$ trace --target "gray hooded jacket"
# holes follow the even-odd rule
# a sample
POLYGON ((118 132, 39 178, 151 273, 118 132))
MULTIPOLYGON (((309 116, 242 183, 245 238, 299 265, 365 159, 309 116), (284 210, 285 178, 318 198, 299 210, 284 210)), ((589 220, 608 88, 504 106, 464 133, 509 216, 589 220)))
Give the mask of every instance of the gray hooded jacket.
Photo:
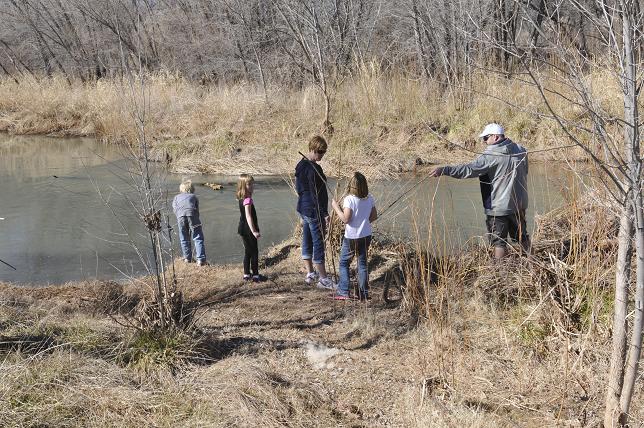
POLYGON ((484 152, 471 163, 444 167, 441 174, 460 179, 465 178, 479 177, 485 215, 498 216, 503 216, 526 210, 528 206, 527 177, 528 173, 528 157, 526 149, 507 138, 496 144, 488 145, 484 152))

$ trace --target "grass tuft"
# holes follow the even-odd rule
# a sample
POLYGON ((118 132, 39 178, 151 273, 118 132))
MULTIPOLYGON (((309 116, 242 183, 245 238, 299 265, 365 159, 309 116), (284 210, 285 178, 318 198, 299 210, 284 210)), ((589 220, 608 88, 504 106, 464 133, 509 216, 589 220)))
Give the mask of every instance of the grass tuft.
POLYGON ((169 331, 164 333, 152 331, 136 331, 133 335, 125 340, 120 351, 116 356, 116 360, 119 364, 145 372, 150 372, 157 369, 167 369, 175 371, 185 366, 189 359, 195 356, 194 351, 196 344, 193 338, 184 332, 176 331, 169 331))

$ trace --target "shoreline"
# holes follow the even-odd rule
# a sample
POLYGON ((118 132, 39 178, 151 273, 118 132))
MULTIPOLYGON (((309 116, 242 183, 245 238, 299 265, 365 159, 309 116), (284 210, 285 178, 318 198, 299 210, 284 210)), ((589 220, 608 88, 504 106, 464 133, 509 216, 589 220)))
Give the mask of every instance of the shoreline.
MULTIPOLYGON (((507 137, 535 151, 562 145, 565 135, 554 124, 542 118, 544 106, 534 103, 533 89, 518 82, 487 77, 480 82, 491 93, 503 90, 509 103, 522 107, 514 109, 505 106, 497 111, 486 110, 484 95, 470 97, 469 107, 449 97, 432 103, 437 89, 429 82, 420 82, 393 76, 379 81, 377 91, 366 90, 359 77, 344 83, 337 91, 332 109, 333 134, 328 138, 330 150, 325 159, 330 174, 341 176, 358 169, 369 179, 388 178, 405 171, 412 171, 417 163, 428 165, 463 162, 476 156, 470 151, 484 148, 476 137, 486 122, 499 121, 505 126, 507 137), (525 112, 523 105, 530 105, 534 115, 525 112)), ((321 95, 312 88, 276 90, 268 103, 256 88, 242 86, 236 87, 200 86, 184 80, 158 76, 149 82, 145 128, 146 138, 152 148, 152 158, 159 161, 169 160, 173 171, 179 173, 215 173, 288 174, 299 158, 298 151, 306 152, 307 139, 321 132, 321 95)), ((131 117, 133 106, 122 82, 106 80, 84 83, 67 81, 59 77, 37 80, 25 77, 17 83, 0 78, 0 130, 16 135, 83 136, 115 144, 136 142, 139 134, 131 117)), ((532 160, 585 159, 585 154, 577 148, 535 153, 532 160)))
MULTIPOLYGON (((229 159, 216 161, 214 165, 200 167, 193 170, 182 166, 187 162, 185 158, 181 158, 177 161, 167 161, 165 145, 162 143, 152 147, 149 162, 153 164, 166 164, 169 173, 176 175, 218 175, 228 177, 235 177, 242 173, 249 173, 257 177, 276 178, 293 177, 294 167, 301 157, 294 148, 296 157, 290 156, 294 159, 291 164, 285 162, 275 165, 275 169, 257 169, 250 165, 246 158, 237 160, 233 157, 229 159)), ((396 166, 390 171, 373 172, 373 165, 361 165, 371 172, 370 180, 384 180, 394 178, 401 178, 425 173, 435 166, 466 162, 474 159, 478 155, 467 151, 465 155, 454 157, 452 161, 424 160, 418 157, 413 159, 407 156, 390 159, 390 163, 396 166)), ((14 137, 37 138, 41 137, 59 140, 80 138, 93 140, 100 143, 110 145, 114 143, 98 139, 95 135, 90 134, 84 135, 67 134, 63 135, 41 134, 13 134, 6 130, 0 130, 0 134, 4 134, 8 138, 14 137)), ((332 159, 334 152, 329 152, 330 156, 322 161, 327 177, 338 178, 338 170, 337 159, 332 159)), ((570 159, 551 159, 546 157, 532 155, 529 163, 544 164, 570 163, 570 159)), ((340 167, 342 171, 342 178, 354 170, 345 165, 340 167)), ((589 164, 589 160, 585 158, 572 160, 584 164, 589 164)), ((347 158, 347 163, 351 162, 352 158, 347 158)), ((481 146, 481 150, 485 147, 481 146)))
MULTIPOLYGON (((11 277, 8 273, 4 278, 15 278, 23 281, 15 283, 10 282, 8 283, 26 287, 45 287, 49 284, 55 285, 59 285, 65 281, 56 281, 51 283, 50 279, 54 278, 66 280, 69 279, 79 280, 87 277, 85 272, 87 263, 87 259, 82 262, 81 272, 78 272, 79 264, 69 264, 67 269, 77 273, 77 275, 65 275, 55 276, 55 274, 48 276, 46 268, 39 268, 39 275, 26 276, 22 273, 11 277)), ((380 185, 380 191, 383 196, 387 196, 388 200, 393 200, 398 194, 393 191, 388 192, 381 189, 397 189, 401 190, 407 187, 407 183, 423 180, 426 174, 432 167, 428 165, 417 165, 415 171, 399 173, 395 177, 402 180, 395 185, 391 182, 387 181, 382 181, 380 185)), ((33 160, 35 164, 47 160, 51 161, 52 157, 47 157, 47 152, 45 148, 48 147, 48 141, 44 141, 32 146, 34 150, 40 148, 39 152, 42 154, 40 161, 38 157, 27 154, 26 157, 33 160)), ((219 183, 227 184, 226 180, 230 179, 232 186, 226 186, 229 193, 231 188, 234 188, 235 177, 229 174, 224 181, 220 181, 209 179, 202 179, 198 176, 193 178, 195 185, 204 185, 208 181, 219 183)), ((59 156, 65 156, 65 150, 66 144, 63 142, 56 144, 55 150, 52 149, 55 154, 59 156)), ((107 280, 115 280, 119 281, 120 276, 118 272, 114 272, 110 275, 109 273, 103 272, 100 277, 107 280)), ((288 179, 281 175, 272 174, 262 176, 268 180, 279 180, 281 185, 285 179, 288 183, 288 179)), ((87 137, 86 143, 80 145, 86 150, 88 149, 93 150, 95 138, 87 137)), ((220 194, 215 191, 213 194, 211 189, 199 186, 199 192, 206 192, 214 196, 220 194)), ((21 137, 16 137, 16 140, 12 141, 10 145, 20 147, 21 137)), ((270 241, 279 242, 283 237, 289 235, 280 233, 281 234, 270 241)), ((230 259, 226 260, 217 261, 218 265, 230 263, 230 259)), ((537 174, 536 177, 543 175, 538 169, 533 169, 533 174, 537 174)), ((176 180, 180 176, 176 174, 174 178, 169 177, 168 180, 176 180)), ((474 183, 470 183, 472 188, 478 189, 478 185, 474 183)), ((227 238, 227 240, 221 242, 229 242, 233 243, 237 242, 227 238)), ((290 193, 287 187, 280 187, 280 189, 286 189, 285 192, 290 193)), ((478 190, 474 191, 474 197, 477 198, 478 190)), ((325 165, 325 169, 332 171, 334 170, 325 165)), ((39 139, 39 136, 32 136, 28 138, 34 138, 39 139)), ((74 260, 69 260, 70 263, 75 263, 74 260)), ((63 174, 59 178, 66 178, 63 174)), ((24 265, 21 270, 25 271, 24 265)), ((49 139, 55 137, 45 137, 49 139)), ((23 153, 22 150, 17 153, 23 153)), ((534 161, 535 164, 540 161, 534 161)), ((93 279, 90 275, 89 279, 93 279)), ((108 145, 110 143, 103 143, 108 145)), ((57 173, 59 175, 62 171, 57 173)))

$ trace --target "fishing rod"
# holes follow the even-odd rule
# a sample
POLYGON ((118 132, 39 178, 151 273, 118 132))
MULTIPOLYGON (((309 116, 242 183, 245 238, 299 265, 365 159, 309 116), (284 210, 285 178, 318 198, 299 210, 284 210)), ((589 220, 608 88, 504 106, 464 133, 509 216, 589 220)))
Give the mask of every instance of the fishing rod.
MULTIPOLYGON (((0 258, 0 262, 16 271, 18 270, 13 266, 10 264, 6 262, 1 259, 0 258)), ((5 218, 4 217, 0 217, 0 220, 5 220, 5 218)))
POLYGON ((17 271, 17 269, 13 266, 10 264, 6 262, 1 259, 0 258, 0 262, 9 267, 12 268, 12 269, 17 271))
MULTIPOLYGON (((431 177, 431 175, 427 174, 417 182, 410 187, 404 191, 380 213, 379 212, 378 219, 376 221, 384 216, 384 214, 412 190, 418 186, 431 177)), ((316 168, 314 168, 315 172, 325 185, 329 194, 331 194, 331 190, 326 180, 322 176, 316 168)), ((314 162, 309 159, 302 152, 298 151, 298 152, 302 157, 304 159, 313 165, 314 162)))

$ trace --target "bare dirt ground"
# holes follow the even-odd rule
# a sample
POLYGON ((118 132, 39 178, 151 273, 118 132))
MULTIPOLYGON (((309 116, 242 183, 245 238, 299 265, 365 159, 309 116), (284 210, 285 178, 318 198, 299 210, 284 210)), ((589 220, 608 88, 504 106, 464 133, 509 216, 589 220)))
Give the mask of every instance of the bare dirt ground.
MULTIPOLYGON (((130 364, 120 356, 133 347, 129 331, 106 314, 111 299, 144 295, 144 290, 137 285, 79 284, 33 289, 0 286, 0 354, 3 358, 0 379, 0 426, 235 426, 460 427, 465 426, 490 427, 599 426, 608 357, 608 336, 605 330, 592 328, 571 339, 538 321, 545 299, 502 304, 492 296, 497 292, 476 282, 451 284, 445 291, 442 307, 431 316, 414 320, 402 306, 387 305, 381 298, 383 259, 375 256, 371 272, 373 299, 367 302, 339 302, 329 299, 329 292, 305 285, 296 241, 289 241, 271 250, 265 259, 266 283, 243 283, 241 266, 208 266, 177 264, 177 273, 186 301, 198 306, 197 318, 198 340, 185 362, 168 369, 130 364)), ((515 260, 495 274, 509 281, 522 264, 515 260)), ((641 422, 642 408, 638 390, 632 420, 641 422)))

